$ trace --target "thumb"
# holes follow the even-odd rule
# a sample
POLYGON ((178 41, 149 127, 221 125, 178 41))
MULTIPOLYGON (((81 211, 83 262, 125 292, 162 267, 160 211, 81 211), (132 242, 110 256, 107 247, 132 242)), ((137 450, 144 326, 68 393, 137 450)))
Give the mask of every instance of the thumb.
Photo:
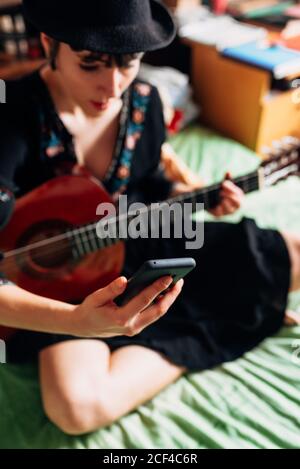
POLYGON ((94 306, 101 306, 113 300, 122 293, 125 289, 127 285, 127 281, 126 277, 122 276, 123 277, 119 277, 105 287, 94 292, 90 297, 94 306))

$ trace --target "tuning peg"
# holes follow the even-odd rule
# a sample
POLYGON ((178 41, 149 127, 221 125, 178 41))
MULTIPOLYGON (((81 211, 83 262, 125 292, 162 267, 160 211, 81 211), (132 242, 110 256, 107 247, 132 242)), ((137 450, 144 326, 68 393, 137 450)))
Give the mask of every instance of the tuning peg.
POLYGON ((261 147, 261 153, 264 157, 264 159, 266 159, 270 157, 272 151, 270 147, 265 145, 261 147))
POLYGON ((291 150, 297 147, 299 147, 300 143, 300 139, 296 137, 292 136, 287 136, 282 139, 282 140, 284 144, 286 150, 291 150))

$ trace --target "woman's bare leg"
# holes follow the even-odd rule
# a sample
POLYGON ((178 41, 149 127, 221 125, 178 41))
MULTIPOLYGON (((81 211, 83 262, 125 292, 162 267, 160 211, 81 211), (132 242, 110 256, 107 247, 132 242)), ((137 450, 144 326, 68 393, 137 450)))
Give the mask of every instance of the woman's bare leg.
MULTIPOLYGON (((291 262, 291 281, 290 290, 291 292, 300 290, 300 235, 290 233, 286 232, 281 233, 285 241, 288 249, 291 262)), ((285 325, 289 326, 300 325, 300 313, 291 310, 287 310, 285 317, 285 325)))
POLYGON ((300 325, 300 313, 292 310, 287 310, 285 314, 284 324, 287 326, 293 326, 300 325))
POLYGON ((281 234, 286 243, 289 252, 291 263, 291 279, 290 292, 300 290, 300 234, 294 234, 286 232, 281 232, 281 234))
POLYGON ((103 341, 95 340, 75 340, 61 343, 43 350, 40 354, 40 377, 42 398, 45 411, 51 421, 66 433, 74 435, 86 433, 111 424, 126 414, 152 398, 167 386, 179 378, 186 370, 182 367, 176 366, 159 353, 150 349, 140 346, 127 346, 119 349, 111 354, 109 348, 103 341))

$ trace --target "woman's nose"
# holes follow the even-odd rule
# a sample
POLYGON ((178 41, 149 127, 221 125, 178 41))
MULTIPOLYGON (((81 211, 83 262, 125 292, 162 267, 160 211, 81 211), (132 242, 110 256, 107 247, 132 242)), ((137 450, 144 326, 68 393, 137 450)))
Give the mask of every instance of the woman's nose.
POLYGON ((105 78, 103 75, 101 78, 101 83, 98 88, 105 89, 106 97, 111 98, 119 98, 121 94, 120 89, 121 91, 121 75, 120 70, 116 67, 110 67, 106 69, 105 74, 105 78))

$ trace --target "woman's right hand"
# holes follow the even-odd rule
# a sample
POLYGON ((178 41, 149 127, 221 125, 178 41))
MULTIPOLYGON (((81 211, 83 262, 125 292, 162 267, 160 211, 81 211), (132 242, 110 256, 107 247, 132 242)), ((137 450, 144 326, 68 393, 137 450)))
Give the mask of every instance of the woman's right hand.
POLYGON ((171 289, 166 292, 153 303, 153 301, 169 287, 173 281, 172 277, 168 276, 158 280, 144 290, 124 306, 118 307, 114 301, 125 289, 127 284, 127 279, 121 276, 104 288, 97 290, 86 298, 81 305, 74 308, 74 335, 81 337, 91 338, 94 337, 105 338, 123 335, 131 337, 138 334, 145 328, 162 317, 165 314, 181 292, 184 283, 182 279, 171 289))

